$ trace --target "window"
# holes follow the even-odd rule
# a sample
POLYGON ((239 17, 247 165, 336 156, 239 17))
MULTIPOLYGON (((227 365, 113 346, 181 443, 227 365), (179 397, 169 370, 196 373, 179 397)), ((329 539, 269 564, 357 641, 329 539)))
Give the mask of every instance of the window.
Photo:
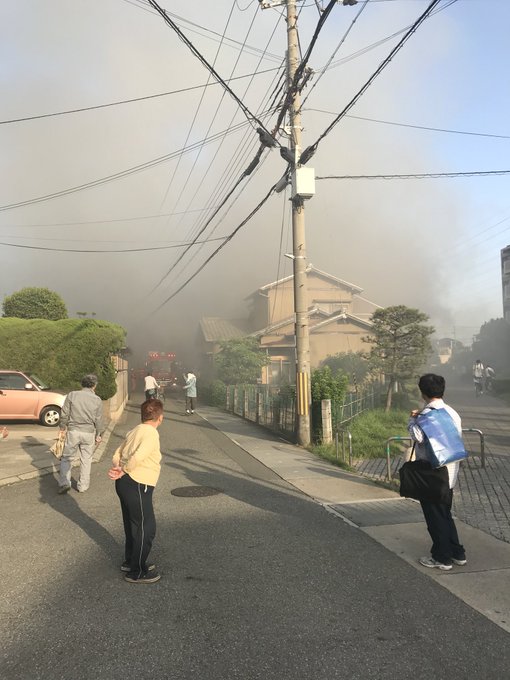
POLYGON ((503 260, 502 264, 503 266, 503 273, 506 274, 510 274, 510 258, 503 260))
POLYGON ((506 283, 504 286, 503 293, 505 301, 506 300, 510 299, 510 283, 506 283))
POLYGON ((8 373, 4 374, 0 374, 0 389, 23 390, 25 389, 25 385, 28 381, 25 377, 19 374, 15 373, 8 373))

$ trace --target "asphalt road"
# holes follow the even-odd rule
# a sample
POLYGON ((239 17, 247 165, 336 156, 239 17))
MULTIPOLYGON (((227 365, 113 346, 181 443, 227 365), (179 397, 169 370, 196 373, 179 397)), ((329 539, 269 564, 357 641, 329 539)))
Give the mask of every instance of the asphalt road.
POLYGON ((158 533, 152 555, 164 577, 154 585, 135 585, 124 582, 119 571, 122 554, 122 528, 118 500, 106 475, 111 454, 127 429, 139 422, 136 409, 128 407, 127 421, 115 429, 102 462, 93 467, 91 489, 85 494, 56 495, 56 481, 49 475, 0 489, 1 534, 4 577, 0 582, 1 680, 127 680, 131 678, 225 680, 335 680, 503 679, 509 676, 510 648, 508 635, 434 582, 369 538, 299 493, 200 418, 181 415, 181 405, 167 402, 167 418, 160 430, 164 458, 161 478, 155 493, 158 533), (222 492, 209 497, 185 498, 172 495, 174 488, 199 485, 217 488, 222 492))

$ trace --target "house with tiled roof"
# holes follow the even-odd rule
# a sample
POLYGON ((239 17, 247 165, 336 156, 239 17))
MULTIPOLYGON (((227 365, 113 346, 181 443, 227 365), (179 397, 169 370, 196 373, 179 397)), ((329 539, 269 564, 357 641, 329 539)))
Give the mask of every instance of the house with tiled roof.
MULTIPOLYGON (((293 279, 292 275, 263 286, 247 298, 250 313, 245 320, 228 321, 216 318, 203 318, 200 325, 202 345, 209 356, 219 351, 221 341, 239 337, 252 336, 258 339, 261 346, 272 360, 263 377, 263 382, 293 381, 295 368, 294 308, 293 279)), ((368 335, 372 327, 371 316, 380 306, 361 296, 362 288, 309 265, 307 269, 308 308, 311 368, 317 368, 328 356, 343 352, 355 352, 368 349, 362 338, 368 335)))

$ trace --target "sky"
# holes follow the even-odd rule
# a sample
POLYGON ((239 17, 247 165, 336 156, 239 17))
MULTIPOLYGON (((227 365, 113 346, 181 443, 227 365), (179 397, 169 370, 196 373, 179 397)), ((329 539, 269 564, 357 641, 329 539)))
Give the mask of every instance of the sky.
MULTIPOLYGON (((246 298, 260 286, 292 273, 289 192, 273 195, 230 241, 214 240, 232 234, 286 170, 277 149, 265 153, 256 171, 244 180, 212 218, 259 148, 256 125, 145 0, 27 0, 0 6, 0 169, 0 299, 26 286, 45 286, 61 294, 72 317, 82 312, 122 324, 134 349, 187 352, 195 342, 201 316, 245 317, 248 313, 246 298), (51 114, 130 100, 140 100, 55 116, 51 114), (209 241, 184 247, 194 239, 209 241), (206 263, 221 243, 225 246, 206 263)), ((315 196, 305 204, 308 263, 363 288, 363 296, 382 306, 404 304, 427 312, 440 337, 454 337, 468 344, 484 322, 502 316, 500 250, 510 243, 509 175, 424 179, 317 179, 315 196)), ((309 163, 317 177, 508 170, 510 135, 506 66, 510 61, 510 4, 504 0, 443 0, 320 145, 309 163)), ((262 10, 256 0, 187 1, 160 2, 197 50, 229 85, 250 112, 272 130, 277 115, 270 107, 280 101, 286 33, 281 7, 262 10)), ((367 81, 429 2, 424 0, 368 0, 353 7, 335 6, 321 30, 309 62, 315 73, 303 91, 303 147, 312 144, 367 81)), ((301 50, 305 52, 320 17, 315 1, 298 2, 301 50)), ((286 146, 285 131, 277 137, 286 146)))

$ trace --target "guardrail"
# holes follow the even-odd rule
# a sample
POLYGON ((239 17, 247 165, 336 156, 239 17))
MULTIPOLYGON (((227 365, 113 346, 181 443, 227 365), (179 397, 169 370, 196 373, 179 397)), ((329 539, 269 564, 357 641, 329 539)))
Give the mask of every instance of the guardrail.
MULTIPOLYGON (((413 439, 410 437, 395 436, 387 439, 385 443, 387 464, 387 480, 391 481, 392 478, 391 465, 390 446, 392 441, 404 441, 412 443, 413 439)), ((481 466, 484 470, 486 466, 485 445, 485 438, 484 434, 481 430, 474 428, 461 429, 463 433, 477 433, 480 438, 480 450, 481 466)))
POLYGON ((412 438, 410 437, 395 436, 387 439, 386 442, 386 447, 387 469, 387 479, 388 483, 392 479, 391 466, 390 445, 391 441, 406 441, 412 443, 412 438))
POLYGON ((473 428, 468 428, 466 429, 462 429, 462 433, 477 433, 480 438, 480 450, 481 466, 484 470, 486 466, 485 445, 485 436, 483 432, 479 429, 473 428))

